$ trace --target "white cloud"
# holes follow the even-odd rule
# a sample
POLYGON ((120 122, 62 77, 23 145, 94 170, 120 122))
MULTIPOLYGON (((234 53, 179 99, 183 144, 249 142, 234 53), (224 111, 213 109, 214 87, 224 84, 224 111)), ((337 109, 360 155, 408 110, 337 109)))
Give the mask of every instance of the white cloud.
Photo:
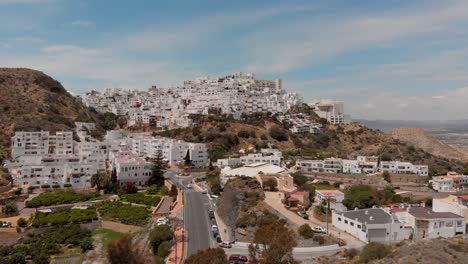
POLYGON ((253 58, 251 63, 247 64, 244 68, 251 71, 273 73, 284 73, 308 64, 318 63, 326 58, 332 57, 351 50, 366 48, 370 46, 381 46, 387 43, 424 34, 450 29, 450 26, 459 21, 468 19, 466 12, 468 5, 468 1, 449 1, 440 5, 423 8, 419 7, 380 13, 370 15, 340 18, 334 17, 323 17, 307 19, 279 26, 271 31, 259 32, 254 32, 250 38, 246 39, 245 46, 254 47, 249 53, 253 58))
POLYGON ((0 0, 0 5, 4 5, 21 4, 40 4, 49 3, 57 0, 0 0))

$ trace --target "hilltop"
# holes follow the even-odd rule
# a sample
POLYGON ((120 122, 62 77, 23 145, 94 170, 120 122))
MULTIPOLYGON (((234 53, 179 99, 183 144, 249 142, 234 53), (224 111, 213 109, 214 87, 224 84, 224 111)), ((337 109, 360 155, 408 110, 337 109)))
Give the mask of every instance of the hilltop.
POLYGON ((441 142, 433 137, 429 134, 423 129, 419 128, 399 128, 391 130, 392 137, 399 140, 403 142, 410 143, 434 155, 452 159, 467 161, 468 159, 468 151, 463 150, 447 144, 441 142))
POLYGON ((75 121, 77 121, 101 123, 102 117, 96 112, 80 103, 70 94, 65 89, 58 81, 40 71, 23 68, 0 68, 0 153, 3 149, 4 155, 9 156, 8 149, 10 146, 10 137, 17 131, 22 130, 29 131, 48 130, 52 131, 67 130, 73 130, 75 121))

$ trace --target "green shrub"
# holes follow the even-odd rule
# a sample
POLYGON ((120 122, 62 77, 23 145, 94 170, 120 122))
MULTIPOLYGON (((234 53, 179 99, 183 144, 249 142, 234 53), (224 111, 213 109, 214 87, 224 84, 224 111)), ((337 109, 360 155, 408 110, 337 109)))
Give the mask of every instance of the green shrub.
POLYGON ((97 208, 102 218, 109 220, 113 220, 121 222, 125 224, 143 225, 147 223, 150 213, 147 207, 139 206, 133 206, 129 204, 125 204, 121 202, 116 201, 114 202, 107 202, 102 204, 97 208))
POLYGON ((314 235, 313 240, 319 244, 319 245, 323 245, 325 242, 325 240, 323 236, 315 236, 314 235))
POLYGON ((65 225, 71 223, 79 223, 92 221, 98 219, 95 207, 91 207, 83 210, 81 209, 70 209, 54 212, 49 213, 37 212, 33 221, 32 225, 35 227, 46 226, 65 225))
POLYGON ((97 193, 86 194, 84 193, 77 193, 71 190, 60 190, 56 192, 43 193, 34 198, 30 201, 26 201, 26 206, 32 208, 38 208, 36 207, 55 205, 64 204, 77 203, 75 202, 87 201, 100 195, 97 193))
POLYGON ((26 219, 21 217, 21 219, 20 217, 17 221, 17 224, 18 226, 23 228, 27 226, 28 223, 26 219))
POLYGON ((361 252, 359 256, 359 258, 360 262, 367 263, 373 260, 381 259, 387 256, 391 253, 391 250, 389 246, 376 242, 371 242, 365 246, 361 252))
POLYGON ((60 188, 60 185, 55 184, 51 186, 53 187, 52 188, 56 189, 60 188))
POLYGON ((93 248, 93 243, 91 238, 86 238, 81 241, 80 246, 82 252, 86 252, 86 251, 94 249, 93 248))
POLYGON ((150 235, 150 239, 152 246, 154 254, 158 254, 159 256, 159 251, 162 244, 173 239, 174 234, 171 228, 167 225, 159 225, 161 226, 157 226, 151 231, 150 235))
POLYGON ((310 224, 304 224, 299 227, 298 232, 302 237, 306 239, 310 239, 314 237, 314 233, 312 229, 309 225, 310 224))
POLYGON ((153 195, 158 193, 158 190, 156 186, 152 186, 148 187, 146 191, 148 193, 146 194, 151 194, 153 195))
POLYGON ((269 131, 271 137, 276 140, 279 141, 287 141, 289 138, 286 130, 283 129, 278 126, 273 126, 269 131))
POLYGON ((150 206, 156 206, 160 201, 160 197, 156 196, 150 196, 146 195, 142 192, 137 192, 139 193, 131 194, 125 194, 120 196, 121 200, 132 203, 145 205, 150 206))
POLYGON ((42 187, 40 188, 46 189, 50 188, 50 185, 49 184, 45 184, 40 186, 42 187))
POLYGON ((64 184, 64 188, 68 188, 72 187, 72 184, 64 184))

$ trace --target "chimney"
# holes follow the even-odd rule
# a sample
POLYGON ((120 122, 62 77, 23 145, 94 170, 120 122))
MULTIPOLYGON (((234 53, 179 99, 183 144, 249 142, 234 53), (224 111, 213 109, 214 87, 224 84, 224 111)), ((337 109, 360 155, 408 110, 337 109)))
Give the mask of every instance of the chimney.
POLYGON ((356 207, 353 209, 356 211, 359 209, 356 207))
POLYGON ((373 216, 370 216, 369 219, 371 221, 373 221, 373 216))
POLYGON ((368 210, 366 210, 364 211, 365 215, 368 215, 369 211, 368 213, 368 210))

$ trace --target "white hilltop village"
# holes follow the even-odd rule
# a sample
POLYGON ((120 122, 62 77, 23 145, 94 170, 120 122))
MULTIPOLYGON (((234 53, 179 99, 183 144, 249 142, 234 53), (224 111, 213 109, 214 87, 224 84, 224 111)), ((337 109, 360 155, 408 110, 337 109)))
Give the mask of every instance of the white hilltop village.
MULTIPOLYGON (((328 158, 321 160, 285 159, 282 152, 271 145, 257 151, 239 152, 239 156, 210 160, 208 145, 204 143, 194 143, 155 135, 148 132, 136 133, 121 129, 107 131, 103 139, 94 137, 95 124, 75 122, 75 131, 16 131, 11 140, 11 160, 5 161, 5 165, 13 179, 13 184, 24 192, 39 193, 56 189, 71 188, 76 191, 94 191, 91 178, 98 173, 112 173, 120 184, 134 185, 141 189, 145 188, 152 173, 152 159, 160 154, 168 167, 202 169, 210 165, 219 167, 220 185, 224 186, 232 177, 250 177, 258 180, 259 186, 270 181, 275 181, 279 204, 285 208, 293 206, 309 210, 313 204, 309 192, 294 184, 293 171, 311 176, 320 174, 341 175, 360 177, 377 174, 387 174, 428 177, 428 165, 417 165, 403 161, 383 161, 377 156, 358 156, 354 159, 328 158)), ((292 107, 304 105, 302 95, 295 93, 290 93, 283 89, 281 80, 257 80, 254 74, 235 73, 224 77, 205 77, 183 82, 181 86, 168 88, 150 87, 148 91, 116 89, 107 89, 102 92, 93 91, 76 97, 86 105, 102 113, 111 112, 117 115, 126 117, 128 126, 146 126, 162 130, 193 126, 191 115, 223 114, 239 120, 247 115, 260 112, 268 112, 280 122, 287 122, 292 134, 323 133, 325 123, 332 125, 343 125, 351 122, 350 116, 345 114, 343 102, 328 100, 313 101, 307 104, 319 117, 328 121, 320 124, 308 113, 287 113, 292 107)), ((331 222, 335 231, 349 234, 348 240, 358 244, 374 241, 390 243, 412 238, 416 240, 427 238, 448 237, 465 234, 468 215, 467 196, 452 196, 446 199, 434 199, 434 209, 422 205, 394 204, 381 208, 367 208, 360 210, 349 210, 343 205, 344 193, 337 189, 315 189, 315 206, 325 200, 333 200, 331 222)), ((467 175, 450 174, 443 177, 434 177, 431 183, 435 191, 454 191, 468 181, 467 175)), ((305 211, 293 213, 297 217, 304 217, 305 211)), ((206 189, 197 186, 199 192, 205 193, 206 189)))

